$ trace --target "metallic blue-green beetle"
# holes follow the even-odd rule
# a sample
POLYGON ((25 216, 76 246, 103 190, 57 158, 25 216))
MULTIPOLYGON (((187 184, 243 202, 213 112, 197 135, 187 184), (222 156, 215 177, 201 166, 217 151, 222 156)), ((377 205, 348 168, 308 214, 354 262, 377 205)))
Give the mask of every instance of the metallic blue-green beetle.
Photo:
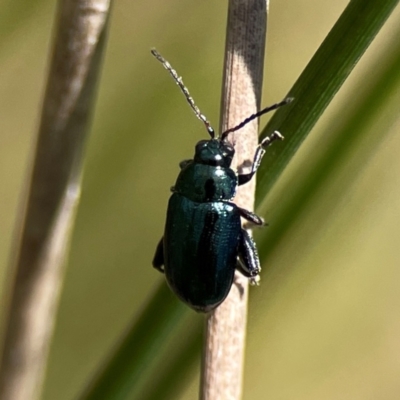
POLYGON ((236 174, 230 167, 235 151, 234 147, 227 141, 228 134, 241 128, 250 121, 291 101, 287 99, 252 115, 237 126, 226 131, 216 138, 214 131, 207 120, 194 103, 181 79, 168 63, 154 48, 152 53, 170 73, 181 89, 197 117, 205 124, 211 139, 197 143, 193 160, 186 160, 180 163, 181 171, 174 186, 171 190, 173 194, 169 201, 164 235, 157 247, 153 262, 153 266, 165 274, 169 286, 180 299, 196 311, 207 312, 221 304, 228 294, 233 282, 236 267, 255 284, 259 281, 260 264, 255 244, 246 230, 241 228, 241 217, 254 224, 263 225, 263 219, 248 210, 242 209, 232 202, 235 195, 237 186, 247 183, 254 175, 269 144, 276 139, 283 139, 282 135, 276 131, 260 143, 255 153, 251 171, 246 174, 236 174))

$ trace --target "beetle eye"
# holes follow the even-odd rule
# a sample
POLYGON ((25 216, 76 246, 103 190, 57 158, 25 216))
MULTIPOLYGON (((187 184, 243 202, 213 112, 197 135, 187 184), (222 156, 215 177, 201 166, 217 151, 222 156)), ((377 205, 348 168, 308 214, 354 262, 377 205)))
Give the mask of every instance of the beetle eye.
POLYGON ((224 157, 228 157, 232 158, 235 152, 233 146, 225 144, 223 144, 222 151, 221 151, 224 157))
POLYGON ((233 157, 235 153, 234 147, 230 144, 222 141, 220 151, 223 157, 225 166, 229 167, 231 164, 233 157))
POLYGON ((199 154, 207 148, 207 143, 210 141, 206 140, 202 140, 197 143, 195 147, 195 153, 198 154, 199 154))

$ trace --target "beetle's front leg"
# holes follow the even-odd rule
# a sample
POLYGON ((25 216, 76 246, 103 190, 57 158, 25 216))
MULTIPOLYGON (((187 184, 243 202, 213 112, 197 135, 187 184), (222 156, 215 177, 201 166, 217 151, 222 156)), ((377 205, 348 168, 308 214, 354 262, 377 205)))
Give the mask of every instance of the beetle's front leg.
POLYGON ((246 230, 242 229, 239 244, 238 253, 239 259, 238 268, 245 276, 249 278, 252 285, 257 285, 260 280, 259 274, 261 270, 256 244, 246 230))
POLYGON ((258 146, 255 153, 250 173, 244 174, 238 174, 238 185, 242 185, 250 181, 256 172, 266 151, 265 149, 274 141, 278 139, 283 141, 284 137, 277 131, 274 131, 271 135, 264 138, 258 146))
POLYGON ((161 272, 164 273, 164 247, 163 236, 157 246, 155 254, 152 263, 154 268, 155 268, 161 272))

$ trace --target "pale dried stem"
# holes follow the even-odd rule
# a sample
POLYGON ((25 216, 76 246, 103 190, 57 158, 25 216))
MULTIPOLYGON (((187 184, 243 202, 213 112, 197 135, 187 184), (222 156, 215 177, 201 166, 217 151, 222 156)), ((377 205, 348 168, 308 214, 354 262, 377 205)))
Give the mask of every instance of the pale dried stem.
POLYGON ((99 70, 111 0, 63 0, 59 2, 54 47, 42 112, 41 120, 29 177, 27 194, 21 211, 22 215, 14 245, 7 314, 5 324, 5 336, 0 367, 0 399, 5 400, 34 400, 39 398, 46 365, 66 257, 80 191, 83 147, 87 137, 89 119, 94 102, 95 88, 99 70))
MULTIPOLYGON (((221 131, 232 127, 260 109, 260 103, 263 73, 268 0, 230 0, 229 4, 223 85, 221 131)), ((200 394, 200 400, 239 400, 242 395, 242 382, 247 314, 248 279, 236 272, 235 282, 226 301, 207 317, 205 345, 203 359, 200 394)), ((253 158, 258 141, 258 121, 254 120, 239 131, 229 136, 236 148, 236 165, 240 168, 247 165, 253 158)), ((235 200, 241 207, 252 210, 254 201, 255 179, 241 187, 235 200)))

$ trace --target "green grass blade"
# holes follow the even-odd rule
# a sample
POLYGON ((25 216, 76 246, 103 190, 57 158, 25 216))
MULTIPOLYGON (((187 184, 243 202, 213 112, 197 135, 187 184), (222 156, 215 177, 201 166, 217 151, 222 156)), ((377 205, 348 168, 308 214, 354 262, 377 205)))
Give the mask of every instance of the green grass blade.
POLYGON ((262 138, 277 128, 285 137, 284 142, 268 150, 257 173, 257 186, 256 207, 258 207, 325 109, 359 60, 398 3, 398 0, 384 0, 379 2, 372 0, 352 0, 345 10, 287 96, 296 98, 293 103, 278 110, 272 118, 262 133, 262 138))
POLYGON ((172 356, 170 354, 168 365, 163 368, 157 369, 157 373, 153 375, 149 383, 137 398, 141 400, 157 400, 161 399, 165 400, 176 399, 185 387, 195 371, 195 365, 199 362, 201 355, 201 351, 203 340, 203 330, 199 323, 195 325, 197 329, 190 337, 187 342, 178 349, 172 356))
POLYGON ((132 390, 137 390, 147 373, 149 366, 157 360, 157 356, 167 337, 176 327, 178 323, 188 311, 186 307, 176 299, 165 283, 163 282, 157 289, 155 294, 139 318, 129 330, 127 334, 111 358, 102 371, 94 380, 86 392, 82 395, 81 399, 90 400, 125 399, 132 394, 132 390))
MULTIPOLYGON (((313 172, 305 175, 297 190, 292 191, 288 199, 277 205, 277 213, 275 221, 268 233, 264 232, 257 240, 261 258, 264 259, 280 240, 310 203, 315 196, 327 182, 329 182, 336 170, 348 160, 353 155, 357 155, 359 149, 364 142, 368 141, 368 150, 364 150, 364 154, 359 161, 360 165, 359 171, 353 170, 349 172, 353 176, 362 171, 362 166, 366 165, 366 161, 374 152, 389 130, 392 120, 389 118, 384 121, 384 127, 381 122, 380 130, 371 132, 369 128, 380 116, 385 101, 390 100, 392 94, 400 89, 400 46, 393 42, 394 46, 388 46, 392 52, 389 60, 378 60, 386 66, 383 71, 374 78, 375 82, 362 97, 361 102, 341 128, 333 129, 329 133, 334 139, 327 150, 318 156, 318 161, 309 169, 313 172)), ((370 68, 376 73, 379 68, 370 68)), ((400 30, 394 37, 397 38, 400 34, 400 30)))

